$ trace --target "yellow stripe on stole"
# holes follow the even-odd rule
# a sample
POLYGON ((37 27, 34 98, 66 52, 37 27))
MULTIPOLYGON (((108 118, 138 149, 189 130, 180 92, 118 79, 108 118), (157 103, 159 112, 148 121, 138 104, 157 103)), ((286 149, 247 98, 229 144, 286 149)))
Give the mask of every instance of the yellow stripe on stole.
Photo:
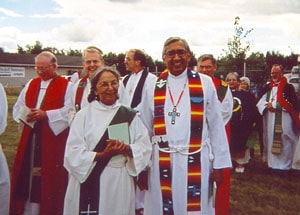
POLYGON ((166 126, 163 124, 154 124, 154 128, 162 128, 166 126))
POLYGON ((188 176, 201 176, 201 172, 194 172, 192 173, 188 173, 188 176))
POLYGON ((167 186, 161 186, 161 189, 164 190, 171 191, 172 190, 171 187, 167 186))
POLYGON ((194 115, 199 116, 203 116, 204 113, 201 111, 202 112, 196 111, 192 111, 191 114, 194 115))

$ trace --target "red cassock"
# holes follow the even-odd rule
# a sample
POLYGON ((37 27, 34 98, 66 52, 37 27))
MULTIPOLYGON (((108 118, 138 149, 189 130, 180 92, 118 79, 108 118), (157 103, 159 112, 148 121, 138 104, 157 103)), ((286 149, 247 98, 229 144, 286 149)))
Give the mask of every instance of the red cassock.
MULTIPOLYGON (((66 171, 63 166, 63 161, 66 142, 69 130, 68 128, 56 136, 49 127, 48 119, 43 119, 37 123, 38 134, 41 147, 40 153, 41 159, 41 174, 40 201, 40 214, 47 215, 61 215, 63 212, 64 197, 67 185, 68 176, 66 171)), ((29 188, 27 183, 23 182, 29 179, 29 170, 27 165, 29 161, 28 150, 30 146, 32 130, 29 126, 25 125, 21 135, 15 159, 12 176, 12 182, 10 214, 23 214, 25 203, 28 198, 29 188)), ((45 111, 62 108, 64 105, 64 98, 69 81, 62 77, 58 76, 52 80, 47 89, 40 109, 45 111)), ((25 98, 26 107, 35 108, 40 89, 41 79, 39 78, 35 78, 30 83, 25 98)))

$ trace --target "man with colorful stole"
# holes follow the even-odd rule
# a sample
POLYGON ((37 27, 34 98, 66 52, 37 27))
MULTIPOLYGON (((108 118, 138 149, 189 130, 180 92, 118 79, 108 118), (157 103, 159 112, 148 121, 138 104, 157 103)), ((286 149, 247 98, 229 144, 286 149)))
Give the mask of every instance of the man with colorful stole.
POLYGON ((22 132, 15 159, 12 176, 11 203, 11 214, 52 215, 61 215, 63 212, 63 204, 68 178, 67 172, 63 166, 63 160, 66 141, 69 132, 67 119, 65 117, 68 111, 65 107, 65 101, 70 95, 71 82, 55 73, 58 66, 56 56, 49 51, 44 51, 35 57, 36 70, 39 77, 31 79, 25 86, 21 92, 13 108, 13 117, 15 121, 19 122, 20 130, 22 132))
MULTIPOLYGON (((217 69, 217 62, 213 55, 209 54, 203 54, 198 58, 197 63, 197 68, 199 73, 205 74, 211 77, 213 81, 221 107, 222 115, 226 131, 228 143, 230 139, 230 127, 229 120, 231 119, 233 106, 233 98, 230 90, 227 83, 221 79, 215 77, 215 73, 217 69)), ((217 188, 215 209, 216 215, 229 215, 230 210, 229 209, 230 203, 229 199, 230 195, 230 173, 231 169, 226 167, 223 171, 223 181, 222 185, 217 188)))
POLYGON ((212 80, 207 76, 191 70, 187 67, 192 55, 188 43, 184 39, 177 37, 171 37, 165 41, 162 57, 168 69, 161 74, 157 82, 154 93, 147 95, 148 100, 144 104, 145 111, 151 112, 152 116, 147 123, 153 123, 154 128, 152 161, 149 166, 149 189, 146 191, 144 215, 157 215, 168 214, 183 215, 192 214, 211 215, 215 214, 214 203, 214 181, 219 186, 222 182, 222 169, 231 167, 231 162, 224 124, 221 114, 220 106, 212 80))
POLYGON ((294 87, 291 84, 287 83, 287 79, 283 75, 283 70, 282 65, 274 64, 271 69, 271 82, 267 84, 260 99, 257 104, 257 107, 261 115, 263 115, 263 129, 264 143, 263 160, 268 162, 268 167, 272 169, 281 170, 291 170, 296 146, 298 144, 300 123, 298 115, 298 105, 297 98, 294 87))

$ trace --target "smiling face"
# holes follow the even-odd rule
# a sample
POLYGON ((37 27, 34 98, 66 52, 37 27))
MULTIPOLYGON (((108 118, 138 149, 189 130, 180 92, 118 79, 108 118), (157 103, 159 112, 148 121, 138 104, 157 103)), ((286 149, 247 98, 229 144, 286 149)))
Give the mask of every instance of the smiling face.
POLYGON ((283 73, 279 65, 276 65, 272 67, 271 72, 271 77, 272 79, 275 83, 280 81, 282 79, 283 75, 283 73))
POLYGON ((44 81, 46 81, 54 77, 57 66, 55 63, 51 63, 51 57, 46 55, 42 55, 36 58, 35 67, 37 73, 40 78, 44 81))
POLYGON ((83 63, 83 67, 88 73, 90 78, 94 73, 95 73, 98 68, 104 66, 104 61, 100 53, 95 51, 88 51, 90 52, 86 52, 84 58, 83 63))
POLYGON ((229 76, 228 74, 226 81, 228 84, 231 90, 232 89, 237 89, 239 85, 239 81, 237 77, 238 76, 233 75, 235 74, 230 74, 229 76))
POLYGON ((185 46, 183 42, 179 40, 171 43, 165 47, 165 51, 163 55, 163 60, 166 65, 168 70, 174 75, 177 76, 184 72, 187 67, 191 57, 190 53, 187 51, 185 46))
POLYGON ((98 95, 101 102, 106 105, 111 105, 115 103, 118 98, 118 92, 119 82, 117 77, 110 71, 103 71, 103 72, 99 78, 96 86, 95 95, 98 95))

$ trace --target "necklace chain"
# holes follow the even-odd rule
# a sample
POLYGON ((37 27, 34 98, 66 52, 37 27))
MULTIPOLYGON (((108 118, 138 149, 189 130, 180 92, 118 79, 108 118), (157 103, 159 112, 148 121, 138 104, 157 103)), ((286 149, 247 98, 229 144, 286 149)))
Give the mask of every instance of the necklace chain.
POLYGON ((168 89, 170 97, 173 107, 174 108, 176 108, 178 105, 181 99, 185 89, 186 85, 186 83, 185 83, 182 90, 181 91, 177 101, 175 105, 173 95, 172 93, 169 85, 168 84, 168 89))

